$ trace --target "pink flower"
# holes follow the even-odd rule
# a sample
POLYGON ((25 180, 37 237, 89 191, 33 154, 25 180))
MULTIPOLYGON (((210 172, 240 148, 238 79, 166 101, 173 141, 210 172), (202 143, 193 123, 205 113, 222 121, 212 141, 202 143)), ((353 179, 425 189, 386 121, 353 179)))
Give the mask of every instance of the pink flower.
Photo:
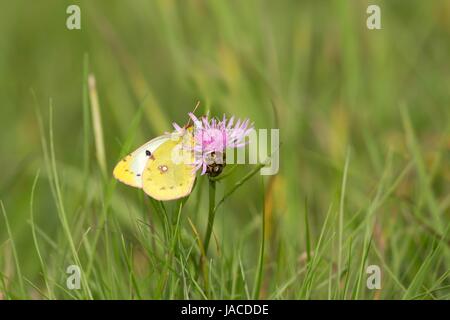
MULTIPOLYGON (((225 114, 221 121, 215 118, 209 119, 206 115, 199 119, 192 113, 188 113, 194 124, 194 144, 192 148, 195 155, 194 165, 196 170, 202 169, 201 175, 207 173, 214 176, 220 174, 225 164, 225 153, 227 148, 237 148, 245 146, 247 143, 245 139, 253 129, 253 124, 250 124, 249 118, 243 121, 239 119, 235 122, 234 116, 227 120, 225 114)), ((174 123, 174 127, 178 133, 182 133, 184 129, 174 123)))

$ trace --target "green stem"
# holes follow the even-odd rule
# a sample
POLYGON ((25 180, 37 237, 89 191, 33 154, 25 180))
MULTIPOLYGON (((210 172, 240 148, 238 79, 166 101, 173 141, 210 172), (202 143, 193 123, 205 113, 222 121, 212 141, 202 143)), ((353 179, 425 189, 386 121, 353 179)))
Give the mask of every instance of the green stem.
POLYGON ((259 256, 257 273, 256 274, 255 285, 253 293, 253 298, 256 300, 260 298, 261 284, 262 280, 264 260, 265 248, 265 235, 266 223, 265 218, 266 220, 265 205, 265 194, 264 181, 263 177, 262 178, 261 177, 263 194, 262 199, 262 219, 261 238, 261 242, 259 256))
POLYGON ((263 163, 259 164, 250 172, 240 180, 237 182, 235 184, 231 189, 226 192, 222 199, 218 201, 217 205, 215 206, 214 211, 217 211, 218 207, 222 204, 223 204, 226 199, 248 180, 258 172, 261 168, 265 166, 265 165, 266 164, 263 163))
POLYGON ((215 206, 216 186, 216 182, 213 180, 209 180, 209 209, 208 222, 207 229, 204 241, 204 250, 206 255, 207 253, 209 244, 212 233, 213 226, 215 217, 215 206))

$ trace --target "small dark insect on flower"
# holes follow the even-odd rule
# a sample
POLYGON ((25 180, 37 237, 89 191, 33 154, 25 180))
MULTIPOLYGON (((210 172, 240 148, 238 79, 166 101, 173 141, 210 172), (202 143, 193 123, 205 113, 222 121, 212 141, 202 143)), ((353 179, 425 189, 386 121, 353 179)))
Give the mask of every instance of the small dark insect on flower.
POLYGON ((217 153, 213 152, 207 156, 207 161, 206 174, 207 174, 212 177, 215 177, 221 174, 223 170, 226 165, 225 160, 225 154, 223 153, 216 154, 217 153), (220 157, 220 154, 222 154, 222 161, 218 161, 218 157, 220 157))

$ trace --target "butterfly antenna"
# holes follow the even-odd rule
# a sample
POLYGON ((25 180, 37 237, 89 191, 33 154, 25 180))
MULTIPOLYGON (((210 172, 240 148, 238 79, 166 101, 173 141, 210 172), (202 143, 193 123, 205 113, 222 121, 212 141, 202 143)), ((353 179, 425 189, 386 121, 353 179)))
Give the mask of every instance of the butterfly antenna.
POLYGON ((196 113, 195 112, 199 106, 200 105, 200 101, 197 101, 196 105, 195 106, 193 111, 192 112, 192 113, 196 113))
MULTIPOLYGON (((194 115, 195 113, 195 112, 199 106, 200 105, 200 101, 197 101, 197 102, 192 112, 194 115)), ((191 119, 190 117, 185 127, 188 128, 191 123, 191 119)))

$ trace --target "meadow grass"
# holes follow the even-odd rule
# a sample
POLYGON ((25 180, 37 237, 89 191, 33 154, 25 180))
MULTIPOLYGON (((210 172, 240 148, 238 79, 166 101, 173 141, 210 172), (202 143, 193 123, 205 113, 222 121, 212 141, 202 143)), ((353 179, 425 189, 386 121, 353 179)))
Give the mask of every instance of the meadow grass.
POLYGON ((450 49, 449 2, 445 0, 427 1, 376 1, 382 9, 382 30, 370 31, 365 27, 367 1, 141 1, 78 1, 82 11, 82 30, 69 31, 65 27, 65 9, 72 2, 44 0, 38 3, 23 0, 11 2, 0 14, 0 84, 0 124, 2 128, 0 151, 0 209, 0 299, 448 299, 450 295, 450 99, 448 93, 450 74, 447 56, 450 49), (119 159, 150 139, 171 129, 171 122, 184 123, 198 100, 202 102, 197 113, 224 114, 253 119, 256 128, 280 128, 280 172, 273 176, 260 176, 258 165, 226 166, 224 173, 212 181, 199 175, 193 193, 180 201, 158 202, 140 191, 118 183, 112 178, 112 169, 119 159), (70 290, 66 285, 68 266, 79 265, 82 273, 80 290, 70 290), (379 265, 382 277, 379 291, 366 288, 368 265, 379 265))

